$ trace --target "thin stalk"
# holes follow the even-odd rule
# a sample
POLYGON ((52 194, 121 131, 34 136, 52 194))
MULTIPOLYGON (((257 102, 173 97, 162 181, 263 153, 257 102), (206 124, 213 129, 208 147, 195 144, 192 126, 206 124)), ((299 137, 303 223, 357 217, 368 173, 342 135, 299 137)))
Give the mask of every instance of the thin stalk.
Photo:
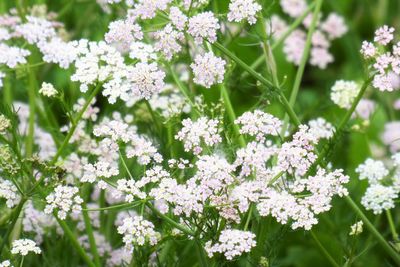
POLYGON ((79 243, 72 231, 69 228, 66 222, 62 220, 60 220, 55 214, 54 216, 62 229, 64 233, 70 241, 71 241, 72 245, 84 261, 86 262, 87 266, 92 267, 96 267, 96 266, 93 262, 79 243))
MULTIPOLYGON (((280 36, 278 40, 274 42, 271 46, 271 49, 274 50, 281 45, 292 32, 303 22, 305 18, 311 11, 314 7, 316 2, 312 2, 308 7, 304 13, 299 17, 290 25, 282 36, 280 36)), ((253 62, 250 67, 253 69, 257 69, 264 61, 265 59, 265 55, 262 55, 253 62)), ((248 76, 248 73, 244 73, 241 75, 241 79, 242 79, 248 76)))
POLYGON ((51 163, 56 163, 61 154, 64 150, 68 144, 76 129, 78 124, 82 117, 84 113, 90 104, 102 87, 101 83, 100 82, 89 96, 84 105, 77 115, 72 124, 71 128, 68 133, 61 146, 58 150, 51 163))
MULTIPOLYGON (((56 155, 52 158, 51 164, 55 164, 62 153, 69 143, 69 141, 73 135, 76 129, 78 124, 82 117, 84 113, 87 109, 90 104, 102 87, 103 86, 100 82, 89 96, 81 110, 78 113, 75 119, 72 121, 70 130, 68 132, 63 142, 57 151, 56 155)), ((33 188, 29 191, 28 195, 32 193, 41 183, 47 177, 43 175, 32 187, 33 188)))
POLYGON ((198 255, 199 261, 201 267, 205 267, 209 266, 207 260, 205 253, 204 255, 204 250, 199 241, 196 240, 195 242, 196 244, 196 250, 198 255))
POLYGON ((29 113, 28 130, 28 134, 26 140, 26 144, 25 149, 26 157, 31 157, 33 152, 34 136, 34 131, 36 103, 36 79, 34 74, 32 70, 29 70, 29 78, 28 87, 29 113))
MULTIPOLYGON (((335 144, 342 135, 343 132, 347 124, 355 110, 358 104, 362 98, 366 90, 371 82, 373 78, 373 76, 372 76, 365 81, 360 90, 356 98, 353 102, 352 105, 343 118, 338 126, 336 131, 334 135, 331 140, 333 140, 329 143, 335 144)), ((331 144, 327 144, 319 155, 316 161, 310 169, 311 170, 315 169, 316 166, 320 165, 329 151, 331 144)))
POLYGON ((10 80, 9 77, 6 76, 4 79, 3 94, 3 102, 5 106, 11 106, 13 102, 13 94, 11 88, 10 80))
POLYGON ((112 206, 99 208, 89 209, 85 208, 81 210, 91 212, 98 211, 105 211, 122 209, 134 207, 139 206, 137 205, 141 204, 141 201, 137 201, 130 203, 126 203, 112 206))
POLYGON ((2 251, 15 225, 17 221, 25 203, 27 200, 26 198, 22 198, 19 203, 14 212, 12 216, 12 220, 11 223, 6 232, 2 238, 3 239, 1 244, 0 247, 0 256, 2 253, 2 251))
POLYGON ((222 45, 217 42, 216 42, 212 44, 227 56, 237 63, 240 66, 252 76, 257 80, 268 88, 272 91, 278 93, 281 102, 284 107, 286 112, 289 116, 292 121, 296 126, 300 125, 300 121, 291 106, 290 106, 288 101, 282 92, 277 88, 269 81, 262 76, 254 70, 244 62, 231 52, 222 45))
POLYGON ((394 241, 399 242, 399 237, 397 232, 396 229, 391 212, 389 211, 391 210, 386 210, 386 214, 387 218, 390 228, 392 235, 394 241))
POLYGON ((221 93, 225 106, 228 116, 233 126, 233 129, 235 134, 238 138, 239 144, 241 147, 245 147, 246 146, 246 142, 243 136, 243 135, 240 134, 240 130, 237 124, 235 124, 236 116, 236 115, 231 102, 225 85, 224 84, 220 84, 219 87, 221 91, 221 93))
MULTIPOLYGON (((295 79, 289 100, 289 105, 293 108, 297 98, 298 92, 299 91, 304 72, 306 64, 308 60, 310 52, 312 38, 316 28, 323 0, 317 0, 312 19, 311 24, 307 36, 305 45, 299 66, 296 75, 295 79)), ((284 124, 282 128, 281 134, 283 135, 286 131, 288 124, 288 116, 286 115, 284 119, 284 124)))
POLYGON ((158 211, 151 203, 147 202, 146 203, 146 204, 156 215, 170 224, 181 231, 188 235, 194 236, 195 234, 192 230, 176 222, 167 216, 158 211))
POLYGON ((158 121, 158 120, 155 113, 148 100, 144 100, 145 104, 147 108, 150 113, 151 116, 156 129, 156 130, 161 137, 162 134, 162 129, 159 124, 158 121))
POLYGON ((94 259, 94 262, 97 267, 101 267, 101 263, 97 248, 96 242, 94 237, 93 230, 90 218, 88 214, 86 203, 85 202, 81 204, 83 209, 82 212, 84 220, 86 233, 87 233, 90 246, 91 253, 94 259))
POLYGON ((184 95, 189 102, 193 109, 199 114, 200 114, 190 94, 188 89, 185 86, 180 80, 178 76, 172 66, 168 65, 170 66, 168 66, 173 79, 181 93, 184 95))
POLYGON ((320 249, 326 257, 331 264, 332 266, 336 267, 340 267, 340 266, 334 259, 327 250, 322 244, 312 230, 311 229, 310 233, 312 237, 320 249))
POLYGON ((400 265, 400 256, 389 244, 369 220, 366 216, 352 199, 349 195, 344 198, 349 205, 356 213, 361 219, 364 223, 366 227, 370 232, 376 239, 378 242, 396 263, 399 267, 400 265))

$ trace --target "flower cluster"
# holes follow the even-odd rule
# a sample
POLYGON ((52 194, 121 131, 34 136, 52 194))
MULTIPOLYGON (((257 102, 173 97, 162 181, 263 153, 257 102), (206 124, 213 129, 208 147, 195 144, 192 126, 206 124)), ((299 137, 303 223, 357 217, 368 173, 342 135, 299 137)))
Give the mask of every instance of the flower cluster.
POLYGON ((372 210, 374 214, 381 214, 384 210, 388 210, 395 207, 394 199, 395 200, 400 192, 400 168, 399 154, 395 154, 392 156, 393 170, 389 170, 382 161, 369 158, 357 167, 356 171, 359 175, 359 180, 367 179, 369 184, 366 192, 361 201, 362 205, 368 210, 372 210), (388 175, 393 172, 393 176, 388 175))
POLYGON ((203 55, 197 55, 195 59, 194 63, 190 64, 193 71, 194 77, 194 82, 207 88, 209 88, 213 85, 217 83, 222 83, 223 79, 224 79, 225 67, 226 62, 222 59, 218 57, 214 56, 213 52, 209 52, 203 55))
POLYGON ((219 124, 218 120, 209 119, 206 117, 202 117, 193 122, 191 119, 186 119, 182 121, 182 128, 175 137, 178 140, 182 141, 184 144, 185 151, 189 152, 190 151, 197 155, 203 151, 202 144, 204 144, 208 146, 212 146, 221 142, 222 139, 219 133, 220 130, 218 124, 219 124))
POLYGON ((52 212, 56 212, 58 219, 65 220, 69 212, 71 212, 76 214, 81 212, 81 204, 83 203, 83 199, 78 195, 79 191, 77 187, 58 185, 54 190, 54 192, 47 196, 46 199, 47 204, 44 210, 46 214, 51 214, 52 212))
POLYGON ((372 84, 373 86, 381 91, 392 91, 400 88, 399 82, 400 78, 400 43, 394 44, 391 48, 391 43, 394 39, 394 33, 395 29, 386 25, 385 25, 375 31, 374 42, 365 41, 362 43, 361 52, 365 60, 367 60, 374 77, 372 84))
POLYGON ((20 254, 21 256, 25 256, 30 252, 32 252, 36 254, 40 254, 41 253, 41 249, 37 246, 35 242, 29 239, 19 239, 13 241, 11 251, 12 254, 20 254))
POLYGON ((244 253, 250 252, 251 248, 256 247, 255 234, 254 233, 233 229, 222 230, 217 243, 213 244, 212 245, 210 241, 206 243, 206 247, 205 248, 210 258, 216 253, 220 253, 224 255, 227 260, 231 260, 235 257, 242 255, 244 253))
POLYGON ((158 243, 159 237, 160 239, 160 234, 154 230, 154 224, 144 219, 140 216, 136 216, 134 217, 129 217, 123 220, 122 225, 118 227, 118 233, 123 235, 123 241, 125 244, 126 249, 130 249, 136 246, 142 246, 148 244, 152 246, 158 243))
POLYGON ((270 114, 264 112, 260 110, 256 110, 253 112, 246 112, 236 119, 235 123, 239 125, 241 134, 247 134, 255 138, 259 142, 265 141, 267 135, 275 136, 279 136, 283 122, 270 114))

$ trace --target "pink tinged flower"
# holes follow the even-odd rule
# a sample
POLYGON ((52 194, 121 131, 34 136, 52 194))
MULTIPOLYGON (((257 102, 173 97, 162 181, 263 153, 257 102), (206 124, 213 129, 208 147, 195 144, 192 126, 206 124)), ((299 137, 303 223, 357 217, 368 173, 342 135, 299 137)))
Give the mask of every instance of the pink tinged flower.
POLYGON ((256 13, 260 11, 263 8, 258 3, 253 0, 231 0, 229 6, 228 21, 232 21, 239 22, 243 20, 247 20, 250 24, 255 24, 256 22, 256 13))
POLYGON ((365 120, 368 120, 375 110, 376 105, 374 101, 367 99, 361 99, 359 103, 356 108, 354 115, 353 113, 353 118, 355 115, 365 120))
POLYGON ((289 16, 294 17, 298 17, 302 15, 306 10, 307 8, 307 4, 305 0, 283 0, 281 1, 280 2, 281 6, 284 12, 288 14, 289 16))
POLYGON ((384 144, 389 146, 392 152, 396 152, 400 150, 400 121, 394 121, 385 124, 384 132, 381 137, 384 144))
POLYGON ((360 51, 361 53, 364 57, 366 59, 374 57, 376 55, 377 51, 376 47, 371 43, 366 41, 363 41, 361 50, 360 51))
POLYGON ((331 13, 327 18, 321 25, 321 29, 328 34, 329 39, 334 39, 342 37, 343 35, 347 33, 348 29, 348 28, 344 21, 343 17, 342 17, 335 13, 331 13))
POLYGON ((222 83, 224 78, 226 61, 218 57, 214 56, 213 52, 209 52, 203 55, 196 55, 195 62, 190 65, 193 71, 194 77, 194 82, 207 88, 209 88, 213 85, 217 83, 222 83))
POLYGON ((208 11, 194 16, 189 19, 189 26, 187 31, 194 39, 197 44, 201 44, 205 40, 213 44, 217 39, 217 32, 220 28, 220 26, 217 19, 212 12, 208 11))
POLYGON ((315 47, 311 49, 311 55, 310 64, 318 67, 321 69, 325 69, 328 64, 333 62, 334 58, 333 57, 326 48, 315 47))
POLYGON ((374 41, 377 42, 382 45, 386 45, 392 41, 394 37, 393 34, 395 30, 393 27, 388 27, 386 24, 375 31, 375 34, 374 41))

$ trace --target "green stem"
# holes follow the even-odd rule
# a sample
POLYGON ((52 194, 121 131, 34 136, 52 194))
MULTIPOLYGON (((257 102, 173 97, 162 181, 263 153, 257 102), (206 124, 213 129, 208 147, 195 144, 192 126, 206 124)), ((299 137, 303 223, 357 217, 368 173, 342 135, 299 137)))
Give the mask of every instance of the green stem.
POLYGON ((79 243, 78 241, 71 230, 69 228, 66 222, 62 220, 60 220, 54 213, 54 216, 62 229, 64 233, 70 241, 71 241, 72 245, 84 261, 86 262, 87 266, 92 267, 96 267, 96 266, 93 262, 79 243))
POLYGON ((311 229, 310 233, 312 237, 320 249, 326 257, 331 264, 332 266, 336 267, 340 267, 340 266, 334 259, 327 250, 322 244, 312 230, 311 229))
MULTIPOLYGON (((69 143, 69 141, 73 135, 75 131, 80 120, 90 104, 102 87, 103 86, 100 82, 89 96, 81 110, 78 113, 76 117, 71 123, 71 127, 66 136, 63 142, 57 151, 51 162, 51 164, 55 164, 62 153, 69 143)), ((29 191, 28 195, 32 193, 43 181, 46 177, 44 174, 32 187, 33 188, 29 191)))
POLYGON ((170 224, 184 233, 188 235, 194 236, 195 234, 192 230, 176 222, 167 216, 158 211, 151 203, 147 202, 146 203, 146 204, 156 215, 170 224))
POLYGON ((86 203, 85 202, 81 204, 83 209, 82 212, 84 220, 86 233, 87 233, 90 246, 91 253, 94 258, 94 262, 97 267, 101 267, 101 263, 97 248, 96 242, 94 237, 93 230, 90 218, 88 214, 86 203))
POLYGON ((233 128, 235 134, 238 138, 239 143, 241 147, 245 147, 246 146, 246 142, 243 136, 243 135, 240 134, 239 126, 236 124, 235 125, 236 115, 229 97, 229 95, 226 88, 224 84, 220 84, 219 86, 221 91, 221 93, 225 106, 228 116, 232 124, 233 128))
POLYGON ((173 68, 172 66, 168 65, 170 73, 171 73, 173 79, 181 93, 184 95, 189 102, 193 109, 199 114, 200 114, 190 94, 188 89, 185 86, 180 80, 177 74, 173 68))
POLYGON ((58 150, 51 163, 53 164, 57 162, 58 159, 68 144, 75 131, 80 120, 90 104, 102 87, 103 86, 100 82, 89 96, 84 105, 77 115, 72 124, 71 128, 68 133, 61 146, 58 150))
POLYGON ((386 210, 386 214, 387 218, 390 228, 392 235, 394 241, 398 242, 400 241, 396 229, 391 212, 390 210, 386 210))
POLYGON ((373 76, 372 76, 365 81, 360 90, 355 100, 353 101, 352 105, 343 118, 340 123, 336 130, 334 135, 329 143, 324 147, 322 151, 319 155, 316 161, 310 169, 311 170, 313 170, 324 161, 325 157, 329 151, 332 145, 337 143, 339 138, 341 137, 344 131, 347 124, 355 110, 358 104, 362 98, 366 90, 371 82, 373 78, 373 76))
POLYGON ((282 92, 277 88, 269 81, 262 76, 254 70, 244 62, 231 52, 222 45, 217 42, 213 43, 213 45, 227 56, 234 61, 252 76, 257 80, 268 88, 272 91, 276 92, 279 95, 281 103, 282 103, 285 109, 287 114, 288 114, 292 121, 296 126, 300 125, 300 121, 291 106, 290 106, 288 101, 282 92))
POLYGON ((349 205, 356 213, 361 219, 364 223, 367 228, 370 232, 376 239, 378 242, 383 248, 391 257, 396 263, 398 265, 400 265, 400 256, 389 244, 373 225, 366 216, 352 199, 349 195, 344 198, 349 205))
POLYGON ((2 239, 3 239, 1 244, 0 247, 0 256, 4 247, 5 246, 10 234, 12 231, 17 221, 25 203, 28 200, 24 198, 22 198, 19 203, 14 212, 12 216, 12 220, 10 225, 7 230, 2 239))
POLYGON ((130 208, 138 206, 140 203, 141 205, 141 201, 134 201, 136 202, 128 203, 127 203, 116 205, 111 206, 107 207, 98 208, 90 209, 84 209, 82 210, 90 212, 99 211, 108 211, 110 210, 130 208))
POLYGON ((29 111, 28 134, 26 140, 26 148, 25 146, 26 157, 31 157, 33 153, 34 135, 35 118, 36 110, 36 91, 37 87, 36 80, 35 76, 32 70, 29 70, 29 81, 28 86, 29 110, 29 111))
POLYGON ((206 256, 204 252, 204 249, 198 240, 195 241, 196 245, 196 250, 198 255, 199 261, 201 267, 206 267, 208 266, 208 262, 206 256))
MULTIPOLYGON (((271 49, 274 50, 281 45, 292 32, 301 24, 314 7, 316 2, 312 2, 308 7, 305 12, 292 23, 281 37, 271 45, 271 49)), ((257 69, 264 61, 266 56, 262 55, 255 61, 251 64, 251 68, 253 69, 257 69)), ((244 73, 241 75, 241 79, 242 79, 248 76, 248 73, 244 73)))
MULTIPOLYGON (((319 12, 320 12, 323 0, 317 0, 315 8, 313 14, 312 20, 307 36, 306 41, 301 59, 296 75, 295 79, 289 100, 289 105, 293 108, 297 98, 305 68, 307 62, 309 57, 311 47, 311 43, 313 35, 315 31, 319 17, 319 12)), ((285 134, 288 124, 288 118, 289 117, 285 116, 284 123, 281 133, 285 134)))

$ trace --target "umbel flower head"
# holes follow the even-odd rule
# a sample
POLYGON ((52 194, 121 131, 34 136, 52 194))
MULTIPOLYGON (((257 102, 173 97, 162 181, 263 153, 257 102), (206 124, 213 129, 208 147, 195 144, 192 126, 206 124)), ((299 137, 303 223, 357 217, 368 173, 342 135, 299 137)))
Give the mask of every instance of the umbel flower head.
POLYGON ((11 251, 12 254, 18 254, 22 256, 26 256, 29 252, 32 252, 36 254, 40 254, 41 253, 41 249, 37 246, 35 242, 29 239, 19 239, 13 241, 11 251))

